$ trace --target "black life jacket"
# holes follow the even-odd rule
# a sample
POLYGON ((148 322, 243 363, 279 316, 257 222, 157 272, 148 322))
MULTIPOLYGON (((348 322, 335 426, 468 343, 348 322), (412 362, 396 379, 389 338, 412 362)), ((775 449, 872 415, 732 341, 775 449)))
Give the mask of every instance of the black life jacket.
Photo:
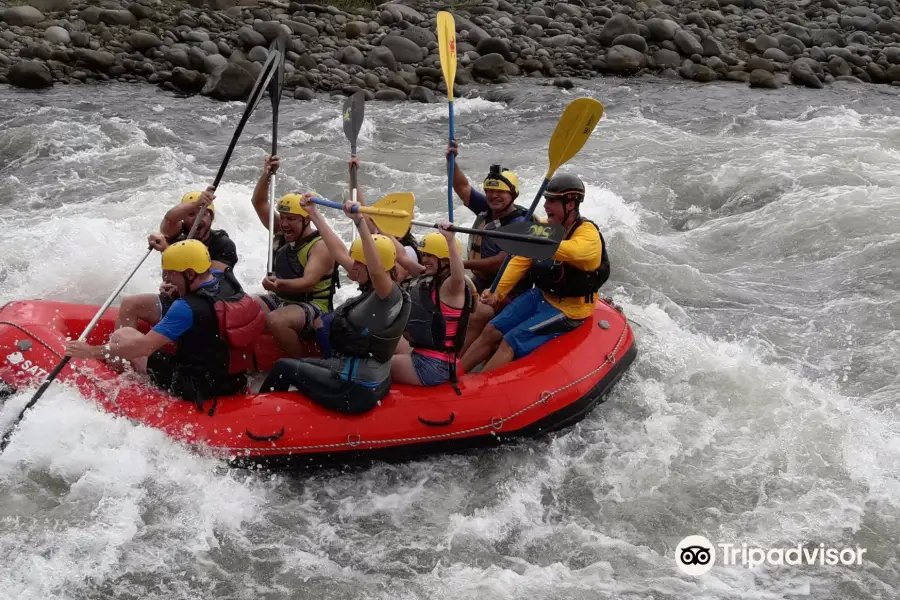
POLYGON ((369 284, 361 295, 346 302, 335 310, 329 334, 329 342, 334 352, 342 356, 363 359, 372 358, 382 363, 389 363, 406 328, 411 309, 410 294, 401 288, 402 306, 399 314, 393 323, 384 330, 375 332, 365 329, 360 331, 353 326, 348 317, 350 311, 376 291, 369 284))
MULTIPOLYGON (((210 257, 212 261, 227 262, 222 260, 222 247, 223 242, 230 241, 230 237, 226 231, 221 229, 210 229, 207 239, 203 241, 210 253, 210 257)), ((186 239, 191 230, 183 223, 181 231, 170 238, 166 238, 169 245, 186 239)))
MULTIPOLYGON (((523 221, 527 214, 527 209, 518 205, 514 205, 513 212, 499 219, 501 226, 505 226, 514 222, 523 221)), ((469 239, 468 260, 476 260, 481 258, 482 240, 482 236, 472 234, 469 239)), ((475 229, 485 229, 489 223, 493 222, 491 211, 487 210, 477 214, 476 219, 472 226, 475 229)))
MULTIPOLYGON (((215 276, 220 285, 201 288, 184 296, 193 314, 193 326, 176 341, 175 362, 172 390, 177 396, 196 402, 199 409, 206 400, 238 393, 247 389, 246 371, 253 365, 253 346, 257 337, 265 328, 265 316, 256 300, 245 294, 229 268, 220 276, 215 276)), ((216 409, 214 404, 210 414, 216 409)))
MULTIPOLYGON (((274 254, 273 263, 273 272, 278 279, 295 279, 304 277, 305 267, 301 262, 299 255, 306 249, 307 260, 314 243, 322 237, 318 231, 297 240, 293 245, 284 242, 284 237, 281 238, 281 242, 274 254)), ((333 311, 333 298, 336 288, 340 287, 339 271, 336 266, 330 274, 324 275, 312 290, 297 294, 277 293, 278 297, 293 302, 312 302, 316 300, 327 300, 327 312, 333 311)))
POLYGON ((590 223, 599 233, 602 246, 601 262, 598 268, 592 271, 585 271, 563 262, 554 261, 552 258, 541 261, 534 261, 529 271, 532 280, 537 288, 549 294, 559 298, 574 297, 584 297, 587 302, 593 302, 597 293, 602 285, 607 281, 610 275, 610 266, 605 242, 597 224, 580 216, 567 233, 564 239, 568 240, 583 223, 590 223))
POLYGON ((441 310, 440 288, 443 282, 439 283, 432 277, 424 277, 417 281, 411 292, 412 306, 406 330, 412 348, 420 348, 450 353, 451 358, 448 362, 450 381, 457 393, 462 394, 457 386, 456 360, 465 342, 469 320, 474 304, 474 298, 467 281, 464 303, 459 317, 445 317, 441 310), (456 332, 452 340, 448 340, 446 336, 448 322, 457 324, 456 332), (432 291, 435 296, 432 300, 432 291))

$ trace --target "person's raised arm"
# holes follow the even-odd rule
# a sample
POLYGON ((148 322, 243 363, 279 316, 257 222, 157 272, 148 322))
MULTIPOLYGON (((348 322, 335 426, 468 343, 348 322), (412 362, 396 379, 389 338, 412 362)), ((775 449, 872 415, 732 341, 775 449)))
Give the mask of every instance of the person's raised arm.
POLYGON ((470 198, 472 190, 471 186, 467 178, 459 166, 458 159, 458 146, 455 138, 448 146, 445 156, 449 164, 449 154, 457 155, 457 160, 454 161, 453 188, 456 193, 467 207, 469 206, 470 198))
POLYGON ((303 208, 307 211, 312 222, 321 236, 335 262, 349 271, 353 266, 354 262, 350 255, 344 242, 331 228, 326 221, 317 210, 317 205, 310 201, 311 194, 307 193, 302 195, 300 203, 303 208))
POLYGON ((463 294, 467 292, 467 286, 465 278, 465 269, 460 251, 455 240, 455 232, 446 230, 453 225, 449 222, 440 223, 440 232, 447 240, 449 252, 450 272, 450 277, 447 282, 449 286, 448 292, 451 297, 462 299, 463 294))
MULTIPOLYGON (((269 186, 270 176, 276 172, 280 165, 280 159, 276 156, 270 156, 265 159, 264 164, 264 168, 255 187, 251 201, 257 215, 260 221, 267 230, 269 223, 269 186)), ((275 217, 274 227, 276 231, 280 229, 280 220, 277 211, 275 217)))
POLYGON ((353 219, 358 229, 369 276, 376 294, 381 299, 388 298, 393 290, 394 283, 381 261, 371 233, 362 214, 351 212, 354 203, 348 201, 345 205, 345 213, 353 219))
POLYGON ((216 189, 209 185, 205 191, 201 193, 198 199, 193 202, 184 202, 180 203, 168 211, 164 216, 160 224, 160 231, 167 239, 171 239, 178 235, 182 232, 183 222, 186 217, 193 211, 198 211, 212 203, 215 198, 214 193, 216 189))

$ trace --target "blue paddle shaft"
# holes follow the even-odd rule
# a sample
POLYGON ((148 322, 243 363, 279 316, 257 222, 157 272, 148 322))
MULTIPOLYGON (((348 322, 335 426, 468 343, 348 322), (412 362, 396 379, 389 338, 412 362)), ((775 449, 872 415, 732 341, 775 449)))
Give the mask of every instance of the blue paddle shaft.
MULTIPOLYGON (((345 205, 339 203, 320 198, 316 198, 314 197, 309 200, 315 204, 343 210, 345 205)), ((351 212, 359 212, 359 206, 355 204, 351 212)))
MULTIPOLYGON (((454 221, 453 210, 453 182, 455 171, 455 154, 451 153, 449 156, 448 170, 449 168, 448 183, 448 215, 450 223, 454 221)), ((451 144, 454 137, 454 106, 453 101, 449 101, 449 140, 451 144)))
MULTIPOLYGON (((536 209, 538 203, 544 192, 549 184, 550 179, 545 177, 532 204, 526 214, 526 221, 531 218, 536 209)), ((511 256, 507 256, 496 276, 490 288, 490 293, 495 293, 504 272, 512 258, 511 256)))

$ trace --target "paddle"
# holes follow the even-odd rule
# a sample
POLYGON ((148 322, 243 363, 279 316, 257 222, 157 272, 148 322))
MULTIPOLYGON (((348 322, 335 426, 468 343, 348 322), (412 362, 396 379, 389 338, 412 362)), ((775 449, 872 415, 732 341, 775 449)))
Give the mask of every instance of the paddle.
MULTIPOLYGON (((345 100, 343 107, 343 126, 345 135, 351 146, 351 158, 357 157, 357 140, 364 118, 365 94, 361 89, 345 100)), ((351 198, 354 203, 357 199, 357 168, 354 164, 350 170, 350 176, 351 198)), ((351 232, 351 240, 355 239, 356 231, 354 227, 351 232)))
MULTIPOLYGON (((272 145, 271 156, 277 156, 277 137, 279 106, 284 83, 284 60, 285 42, 284 38, 280 37, 273 42, 270 52, 276 51, 280 53, 280 59, 268 87, 272 109, 272 145)), ((269 227, 268 248, 267 275, 273 275, 273 254, 275 210, 275 173, 271 173, 269 181, 269 227)))
MULTIPOLYGON (((282 53, 276 49, 274 42, 272 49, 254 86, 250 93, 245 111, 235 132, 212 187, 217 187, 220 182, 238 139, 247 121, 261 99, 262 94, 277 71, 276 62, 281 60, 282 53)), ((38 389, 36 393, 26 405, 0 441, 0 453, 7 447, 15 429, 24 417, 25 413, 32 408, 71 359, 66 355, 57 365, 38 389)), ((104 313, 151 253, 153 249, 149 247, 146 253, 135 267, 107 299, 79 337, 79 341, 85 341, 104 313)), ((205 205, 195 219, 187 238, 191 240, 207 209, 205 205)))
MULTIPOLYGON (((355 205, 353 211, 370 215, 375 224, 381 232, 396 237, 402 237, 409 229, 412 215, 414 211, 415 197, 412 192, 401 192, 387 195, 370 206, 355 205)), ((311 201, 316 204, 343 210, 343 205, 338 203, 323 199, 315 196, 311 201)))
MULTIPOLYGON (((449 115, 449 142, 452 143, 454 136, 454 99, 453 92, 457 65, 456 36, 455 22, 453 17, 449 12, 441 11, 437 15, 437 28, 439 48, 439 56, 444 78, 447 88, 449 115)), ((455 155, 450 152, 448 167, 448 211, 449 221, 453 223, 453 180, 455 169, 455 155)))
MULTIPOLYGON (((536 260, 543 260, 551 258, 555 253, 565 234, 565 230, 561 225, 555 224, 523 222, 516 222, 494 230, 485 230, 452 226, 448 229, 454 232, 478 235, 495 239, 498 247, 503 251, 515 256, 523 256, 536 260)), ((439 225, 413 220, 412 225, 439 229, 439 225)))
MULTIPOLYGON (((599 101, 588 98, 578 98, 571 102, 566 108, 560 118, 550 140, 548 153, 549 157, 549 168, 541 185, 526 215, 526 219, 530 219, 536 208, 553 175, 560 166, 575 156, 584 145, 602 116, 603 112, 603 106, 599 101)), ((490 292, 494 293, 511 258, 508 256, 498 272, 490 288, 490 292)))
MULTIPOLYGON (((65 356, 52 371, 4 434, 0 444, 0 453, 7 447, 13 433, 27 411, 32 408, 65 366, 71 361, 71 356, 65 356)), ((128 275, 106 300, 77 340, 84 342, 104 313, 141 266, 154 249, 148 248, 146 253, 128 275)))
MULTIPOLYGON (((217 188, 223 176, 237 142, 249 118, 262 98, 263 94, 272 78, 276 74, 278 61, 281 61, 281 52, 276 49, 277 39, 272 46, 262 70, 249 95, 244 112, 231 141, 217 174, 212 187, 217 188)), ((195 218, 194 223, 186 239, 193 238, 197 228, 205 215, 207 208, 204 206, 195 218)))

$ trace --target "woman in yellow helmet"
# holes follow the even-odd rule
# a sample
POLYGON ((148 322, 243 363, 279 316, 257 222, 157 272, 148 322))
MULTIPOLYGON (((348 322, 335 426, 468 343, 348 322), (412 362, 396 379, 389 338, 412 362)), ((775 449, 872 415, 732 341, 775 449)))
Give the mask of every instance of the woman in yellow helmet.
POLYGON ((443 223, 439 232, 429 233, 422 237, 419 246, 426 275, 415 280, 410 287, 412 307, 405 335, 412 350, 407 347, 399 348, 392 361, 391 376, 394 381, 410 385, 433 386, 449 381, 456 385, 458 357, 465 340, 468 321, 473 305, 472 293, 468 286, 459 243, 453 232, 446 229, 451 223, 443 223))
MULTIPOLYGON (((421 255, 418 249, 418 243, 409 228, 404 235, 398 238, 387 235, 394 243, 397 256, 394 280, 401 284, 408 284, 411 278, 417 277, 424 273, 424 268, 421 263, 421 255)), ((365 220, 371 233, 384 235, 377 226, 371 217, 365 216, 365 220)), ((357 182, 357 200, 360 204, 365 205, 361 189, 357 182)), ((353 157, 349 163, 351 170, 355 164, 358 169, 360 165, 358 157, 353 157)))
POLYGON ((362 214, 351 212, 353 202, 345 203, 345 212, 356 224, 360 235, 348 249, 324 219, 306 194, 301 203, 320 233, 333 258, 347 271, 350 279, 359 284, 361 294, 338 307, 333 314, 327 338, 333 356, 322 359, 281 359, 277 361, 259 391, 287 391, 292 384, 305 396, 330 409, 345 413, 362 413, 372 409, 389 392, 391 381, 391 359, 406 327, 411 307, 409 294, 402 290, 392 278, 396 262, 396 250, 393 242, 385 236, 371 233, 362 214))

